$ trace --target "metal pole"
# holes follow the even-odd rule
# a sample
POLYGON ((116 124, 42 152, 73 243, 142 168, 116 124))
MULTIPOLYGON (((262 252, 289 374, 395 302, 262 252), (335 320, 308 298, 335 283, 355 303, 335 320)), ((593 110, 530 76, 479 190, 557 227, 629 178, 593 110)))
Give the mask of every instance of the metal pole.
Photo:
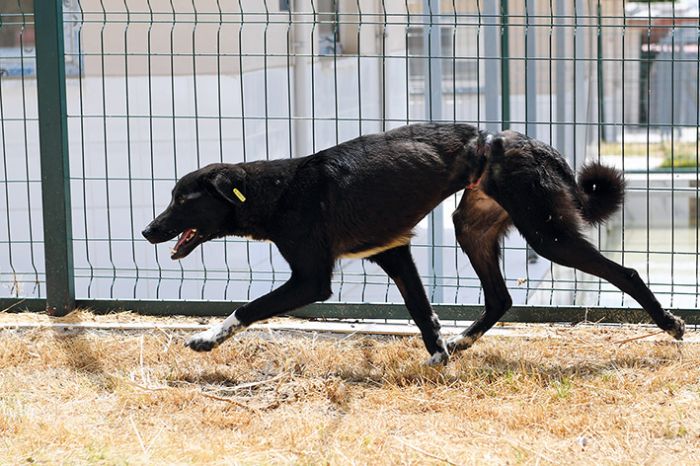
MULTIPOLYGON (((295 0, 291 6, 295 20, 292 26, 294 62, 294 91, 292 95, 295 121, 293 122, 294 130, 294 156, 299 157, 311 154, 313 150, 312 139, 312 125, 310 120, 312 111, 311 93, 313 92, 312 85, 312 60, 311 56, 314 51, 314 44, 312 43, 313 15, 309 14, 312 9, 309 0, 295 0)), ((243 71, 241 69, 241 80, 243 71)))
POLYGON ((564 123, 566 120, 566 63, 564 59, 566 55, 566 47, 565 24, 566 7, 565 0, 557 0, 557 6, 556 10, 557 14, 556 27, 556 60, 556 119, 557 123, 556 134, 556 143, 555 147, 568 158, 572 155, 567 152, 566 137, 566 127, 564 123))
POLYGON ((527 19, 526 46, 525 66, 526 80, 526 135, 537 139, 537 61, 529 58, 536 58, 537 53, 536 46, 536 26, 533 24, 536 20, 535 0, 526 0, 527 19))
POLYGON ((499 111, 501 107, 497 104, 499 97, 499 90, 498 49, 499 39, 498 18, 498 6, 496 2, 490 1, 484 3, 484 11, 485 15, 484 24, 484 44, 485 66, 484 93, 485 104, 484 105, 484 115, 486 122, 485 129, 491 132, 497 132, 501 129, 498 121, 500 117, 499 111))
POLYGON ((442 57, 442 49, 440 29, 440 9, 439 0, 424 0, 424 18, 423 41, 426 54, 424 71, 425 75, 425 81, 428 87, 425 93, 425 112, 426 120, 442 119, 442 74, 441 61, 438 57, 442 57))
POLYGON ((585 34, 586 36, 586 5, 580 0, 575 2, 574 9, 574 20, 575 24, 574 31, 575 42, 574 47, 574 131, 573 165, 574 169, 578 169, 585 161, 586 153, 585 149, 588 142, 589 133, 587 124, 576 124, 580 122, 586 123, 588 120, 588 106, 586 105, 590 83, 587 74, 587 64, 585 59, 586 49, 585 34))
POLYGON ((604 141, 607 140, 606 135, 607 129, 605 125, 605 109, 604 100, 605 96, 604 89, 604 73, 602 57, 603 59, 602 14, 600 0, 597 6, 597 23, 598 27, 597 36, 597 71, 598 93, 598 114, 599 116, 598 121, 600 130, 599 131, 599 138, 604 141))
MULTIPOLYGON (((425 100, 425 119, 429 121, 442 120, 442 75, 441 60, 442 52, 440 21, 439 16, 440 8, 439 0, 424 0, 423 5, 424 18, 423 41, 426 58, 424 70, 426 87, 424 92, 425 100)), ((441 280, 443 273, 442 243, 443 225, 443 217, 442 204, 431 213, 429 220, 428 236, 431 246, 429 264, 430 286, 430 300, 440 304, 443 300, 443 292, 441 284, 441 280)))
POLYGON ((510 87, 509 78, 510 74, 509 67, 509 43, 508 0, 501 0, 500 10, 501 22, 501 79, 502 89, 501 114, 502 120, 501 122, 502 130, 510 129, 510 87))
POLYGON ((47 295, 46 308, 51 315, 64 315, 72 310, 75 305, 70 188, 65 78, 63 14, 61 0, 34 0, 36 39, 37 82, 43 212, 45 268, 46 272, 47 295))

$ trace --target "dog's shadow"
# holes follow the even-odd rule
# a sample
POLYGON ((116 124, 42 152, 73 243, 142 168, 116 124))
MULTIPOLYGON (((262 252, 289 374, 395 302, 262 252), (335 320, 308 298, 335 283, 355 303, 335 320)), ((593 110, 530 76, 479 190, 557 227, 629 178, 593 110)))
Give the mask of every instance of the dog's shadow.
MULTIPOLYGON (((561 363, 505 356, 499 353, 486 353, 483 358, 481 364, 475 364, 473 359, 481 359, 475 356, 469 364, 470 370, 490 373, 495 378, 509 378, 516 374, 523 374, 537 379, 546 384, 566 378, 596 378, 612 372, 619 372, 628 369, 655 369, 677 363, 677 358, 662 358, 651 355, 612 354, 606 359, 582 356, 581 360, 571 363, 561 363)), ((669 345, 676 345, 670 341, 669 345)))
MULTIPOLYGON (((638 370, 656 369, 677 364, 680 356, 671 352, 660 354, 634 354, 619 352, 612 353, 607 357, 581 355, 580 360, 569 362, 510 355, 501 351, 488 349, 472 354, 458 354, 444 367, 437 368, 426 366, 421 359, 410 357, 398 363, 394 360, 389 361, 357 360, 341 363, 334 369, 326 370, 307 365, 300 365, 298 370, 292 369, 289 376, 313 379, 337 379, 349 384, 377 388, 395 386, 403 387, 432 385, 437 386, 448 386, 473 383, 484 383, 497 385, 510 383, 515 377, 525 377, 544 387, 568 380, 592 380, 612 374, 619 374, 627 369, 638 370)), ((180 378, 189 383, 232 385, 252 381, 248 380, 232 380, 230 373, 220 368, 216 370, 205 370, 196 374, 180 374, 180 378)), ((279 367, 266 371, 264 378, 276 378, 285 370, 279 367)), ((675 342, 668 342, 669 349, 677 347, 675 342)), ((265 358, 265 354, 256 354, 251 357, 265 358)), ((251 380, 255 383, 260 380, 251 380)))

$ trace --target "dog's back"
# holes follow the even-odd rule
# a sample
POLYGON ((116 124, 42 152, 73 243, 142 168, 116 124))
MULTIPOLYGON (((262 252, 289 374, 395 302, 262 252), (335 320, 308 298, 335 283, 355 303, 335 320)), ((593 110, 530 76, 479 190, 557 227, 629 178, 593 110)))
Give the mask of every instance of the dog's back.
POLYGON ((329 230, 328 235, 338 253, 355 257, 364 257, 368 251, 376 251, 392 244, 406 244, 410 238, 412 229, 418 222, 448 196, 464 188, 481 171, 470 145, 480 133, 474 126, 463 124, 417 124, 399 128, 383 133, 359 137, 309 157, 302 170, 314 166, 318 174, 315 178, 324 184, 328 207, 324 213, 324 223, 329 230))

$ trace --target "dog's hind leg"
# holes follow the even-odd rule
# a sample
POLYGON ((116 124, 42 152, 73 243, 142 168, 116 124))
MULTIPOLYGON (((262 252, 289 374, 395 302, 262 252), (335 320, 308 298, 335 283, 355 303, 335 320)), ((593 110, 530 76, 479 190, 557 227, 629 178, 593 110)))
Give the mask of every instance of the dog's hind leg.
POLYGON ((483 334, 495 324, 513 304, 499 267, 500 246, 499 241, 511 225, 510 217, 496 202, 481 191, 477 190, 466 190, 453 217, 457 239, 464 252, 468 255, 471 263, 481 282, 484 293, 484 312, 470 327, 460 334, 449 339, 448 344, 448 352, 466 349, 473 345, 483 334))
POLYGON ((546 232, 546 227, 542 224, 540 229, 532 223, 522 226, 515 224, 531 246, 542 256, 559 264, 577 269, 604 279, 632 297, 645 309, 655 323, 662 329, 678 340, 682 339, 685 328, 683 320, 663 309, 658 301, 639 275, 636 270, 624 267, 605 257, 589 242, 577 232, 569 232, 555 236, 541 233, 546 232))
POLYGON ((404 300, 409 313, 420 330, 425 345, 431 356, 426 364, 432 365, 445 364, 449 356, 444 342, 440 334, 440 323, 438 317, 433 311, 414 263, 409 246, 405 245, 388 250, 368 258, 369 260, 378 264, 393 280, 397 286, 404 300))

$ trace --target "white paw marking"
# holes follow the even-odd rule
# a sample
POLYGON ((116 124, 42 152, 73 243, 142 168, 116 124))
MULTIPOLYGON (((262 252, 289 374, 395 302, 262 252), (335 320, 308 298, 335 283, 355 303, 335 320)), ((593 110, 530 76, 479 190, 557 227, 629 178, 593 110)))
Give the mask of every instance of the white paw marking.
POLYGON ((449 358, 448 352, 437 351, 427 360, 425 364, 432 367, 446 364, 449 358))
POLYGON ((461 350, 470 348, 482 335, 481 333, 471 336, 457 335, 450 338, 448 344, 449 347, 453 349, 457 349, 461 350))
POLYGON ((227 333, 223 327, 219 324, 214 326, 207 330, 196 334, 187 339, 186 346, 187 346, 196 351, 209 351, 217 346, 227 338, 227 333))
POLYGON ((214 325, 207 330, 193 335, 186 340, 185 345, 196 351, 209 351, 218 346, 227 339, 244 328, 236 317, 234 312, 221 323, 214 325))

